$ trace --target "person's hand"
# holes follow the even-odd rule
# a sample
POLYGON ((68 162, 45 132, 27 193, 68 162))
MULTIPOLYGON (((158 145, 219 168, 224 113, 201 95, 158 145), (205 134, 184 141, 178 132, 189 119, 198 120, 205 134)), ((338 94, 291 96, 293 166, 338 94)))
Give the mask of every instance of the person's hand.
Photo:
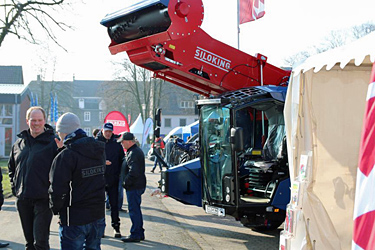
POLYGON ((111 161, 107 160, 106 161, 106 165, 111 165, 113 163, 111 161))
POLYGON ((55 141, 58 148, 62 148, 63 146, 63 141, 58 139, 59 138, 55 138, 55 141))

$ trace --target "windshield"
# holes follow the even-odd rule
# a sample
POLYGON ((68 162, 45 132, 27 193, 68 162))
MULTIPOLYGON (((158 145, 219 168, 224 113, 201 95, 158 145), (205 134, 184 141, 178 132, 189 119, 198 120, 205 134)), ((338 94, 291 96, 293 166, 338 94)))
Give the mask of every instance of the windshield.
POLYGON ((204 195, 206 199, 210 198, 217 201, 223 201, 223 178, 224 176, 232 173, 231 158, 230 131, 230 111, 228 108, 216 106, 203 106, 201 110, 201 141, 203 153, 202 158, 203 162, 204 182, 204 186, 205 190, 204 195))

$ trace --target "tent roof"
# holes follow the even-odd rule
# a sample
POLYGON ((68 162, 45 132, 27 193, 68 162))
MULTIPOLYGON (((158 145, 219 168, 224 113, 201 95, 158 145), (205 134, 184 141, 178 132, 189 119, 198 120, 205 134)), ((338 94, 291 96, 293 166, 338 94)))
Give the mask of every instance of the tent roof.
POLYGON ((363 62, 367 62, 367 63, 375 61, 375 32, 373 32, 349 44, 315 55, 308 58, 301 64, 296 67, 293 71, 295 75, 306 72, 313 69, 315 73, 319 72, 325 65, 327 70, 331 70, 338 62, 342 70, 348 63, 352 61, 356 66, 360 66, 363 62))
POLYGON ((131 133, 136 134, 143 134, 143 127, 144 127, 141 115, 140 113, 137 118, 134 122, 130 127, 130 129, 129 127, 131 133))

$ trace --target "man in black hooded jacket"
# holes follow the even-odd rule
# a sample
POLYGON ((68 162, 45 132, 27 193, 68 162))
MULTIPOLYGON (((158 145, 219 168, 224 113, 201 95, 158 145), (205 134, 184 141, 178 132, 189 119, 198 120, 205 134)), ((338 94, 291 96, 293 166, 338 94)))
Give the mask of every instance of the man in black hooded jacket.
POLYGON ((92 137, 88 137, 84 131, 80 128, 80 122, 78 117, 72 113, 66 113, 59 118, 56 125, 56 129, 61 140, 56 142, 61 151, 59 153, 53 161, 50 174, 50 180, 51 184, 49 190, 51 207, 54 214, 58 214, 60 219, 60 225, 59 230, 61 249, 100 249, 101 237, 104 233, 105 225, 105 147, 104 143, 96 140, 92 137))
POLYGON ((97 134, 97 140, 101 141, 105 143, 106 163, 106 170, 105 174, 106 182, 106 190, 111 210, 111 224, 114 229, 114 238, 121 238, 120 228, 119 207, 123 206, 122 205, 123 195, 121 195, 123 191, 122 187, 119 183, 122 163, 125 156, 124 150, 120 144, 121 143, 117 143, 117 139, 113 132, 113 123, 105 123, 102 130, 97 134), (121 199, 118 199, 120 195, 121 199))
POLYGON ((13 195, 17 197, 16 204, 26 242, 26 249, 49 249, 49 235, 50 225, 52 218, 52 213, 49 207, 48 195, 49 179, 49 173, 52 161, 57 154, 57 147, 54 140, 56 137, 53 128, 46 123, 45 111, 40 107, 34 107, 28 109, 26 115, 26 119, 29 129, 21 132, 18 136, 19 138, 13 145, 8 163, 10 181, 13 195))

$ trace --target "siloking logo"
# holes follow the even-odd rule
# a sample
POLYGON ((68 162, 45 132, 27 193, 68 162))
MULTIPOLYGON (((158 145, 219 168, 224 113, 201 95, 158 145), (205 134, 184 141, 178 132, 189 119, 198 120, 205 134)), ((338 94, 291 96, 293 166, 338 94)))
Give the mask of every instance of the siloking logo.
POLYGON ((227 59, 213 53, 209 51, 197 46, 194 58, 201 61, 220 69, 224 71, 228 72, 231 67, 231 61, 227 59))
POLYGON ((107 120, 106 122, 112 123, 115 127, 116 126, 125 127, 126 123, 125 125, 125 121, 119 120, 107 120))

